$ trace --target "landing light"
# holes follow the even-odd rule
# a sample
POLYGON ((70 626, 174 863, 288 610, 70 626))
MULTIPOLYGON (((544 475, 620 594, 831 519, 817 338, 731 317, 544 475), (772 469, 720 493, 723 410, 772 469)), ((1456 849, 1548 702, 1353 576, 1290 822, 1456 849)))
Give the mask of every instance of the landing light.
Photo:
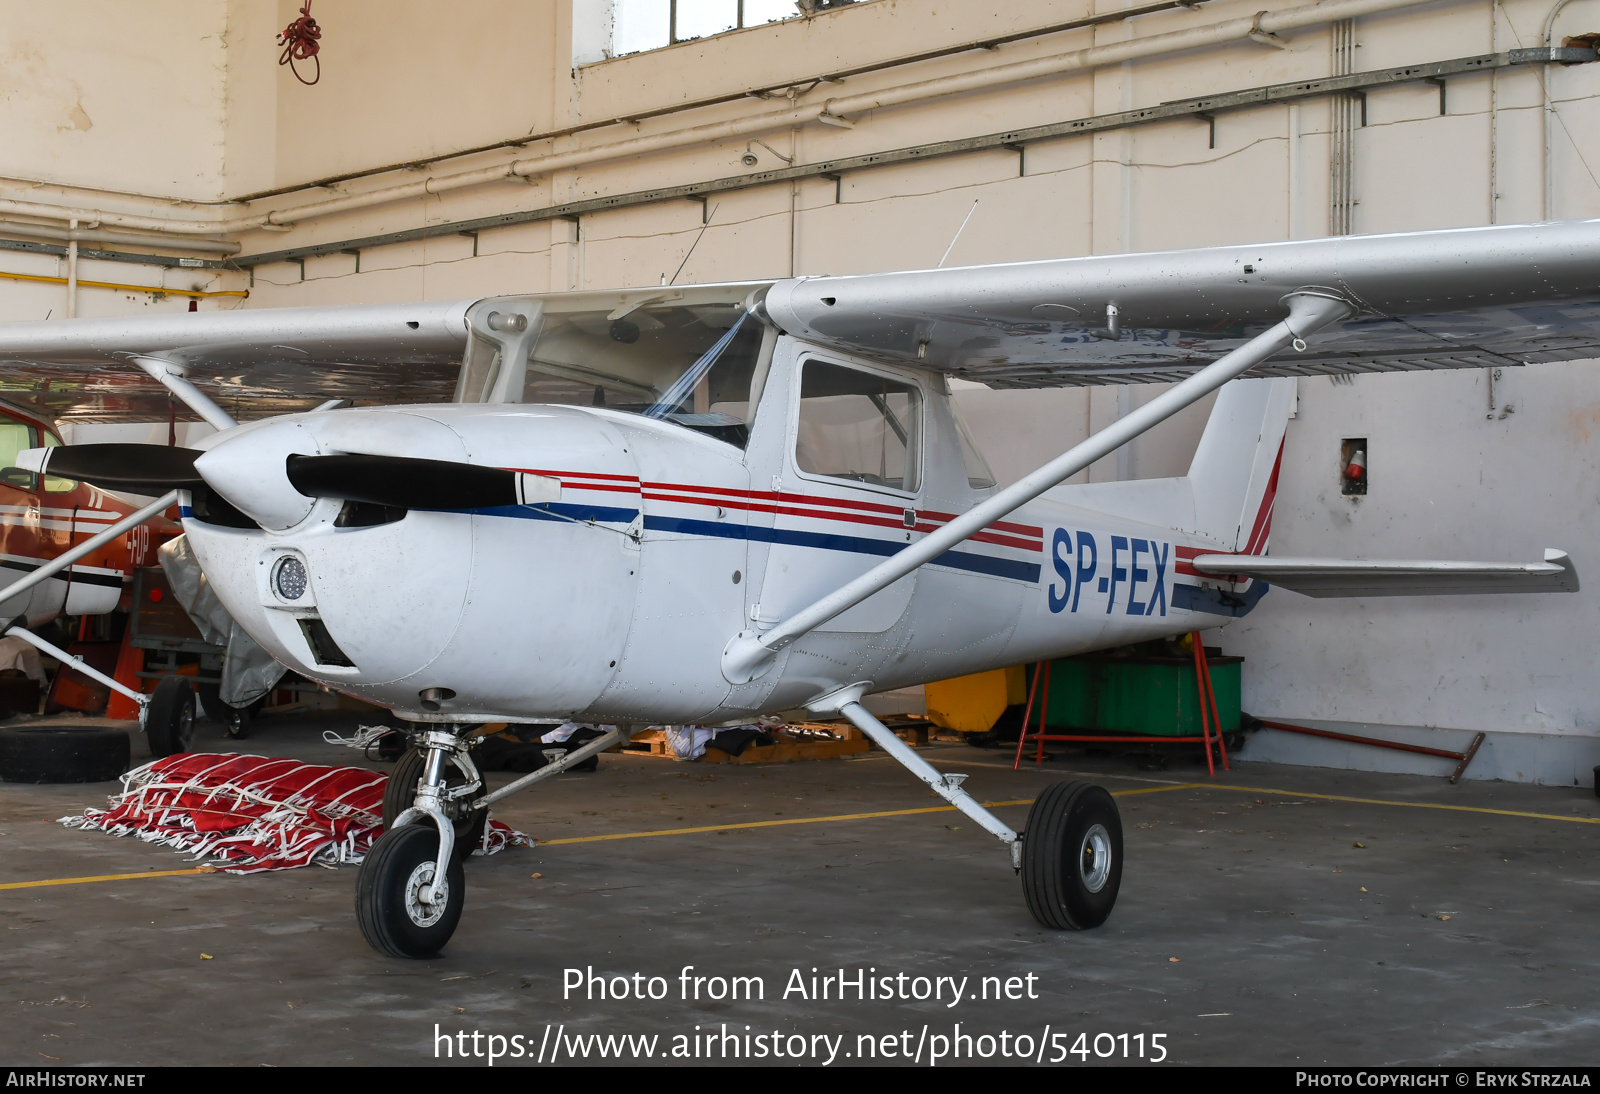
POLYGON ((272 581, 275 592, 285 600, 292 601, 298 600, 305 594, 308 583, 308 576, 305 566, 298 558, 291 556, 284 556, 273 570, 272 581))

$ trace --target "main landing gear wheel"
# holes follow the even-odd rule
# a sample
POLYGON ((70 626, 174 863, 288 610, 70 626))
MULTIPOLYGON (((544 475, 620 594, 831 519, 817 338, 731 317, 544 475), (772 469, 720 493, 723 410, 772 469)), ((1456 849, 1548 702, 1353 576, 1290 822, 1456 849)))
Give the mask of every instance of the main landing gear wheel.
MULTIPOLYGON (((391 828, 395 820, 415 802, 417 785, 423 774, 426 762, 425 753, 417 748, 408 748, 396 762, 386 785, 383 800, 383 816, 385 829, 391 828)), ((454 819, 455 839, 453 857, 460 861, 471 855, 482 841, 488 818, 488 808, 481 808, 464 817, 454 819)), ((454 787, 465 781, 465 774, 446 761, 446 788, 454 787)))
POLYGON ((161 679, 147 705, 145 715, 145 732, 151 755, 158 759, 189 750, 194 734, 194 691, 190 682, 182 676, 168 676, 161 679))
POLYGON ((460 857, 452 855, 445 873, 443 889, 432 903, 425 899, 436 870, 440 835, 432 822, 424 821, 389 831, 377 841, 361 866, 357 880, 356 911, 361 933, 372 947, 389 956, 407 958, 431 957, 445 946, 459 923, 464 903, 465 879, 460 857))
POLYGON ((1097 927, 1108 918, 1116 901, 1122 872, 1123 839, 1119 813, 1113 798, 1104 788, 1081 782, 1063 782, 1050 785, 1034 802, 1024 831, 1021 874, 1027 906, 1037 922, 1049 928, 1079 930, 1097 927))

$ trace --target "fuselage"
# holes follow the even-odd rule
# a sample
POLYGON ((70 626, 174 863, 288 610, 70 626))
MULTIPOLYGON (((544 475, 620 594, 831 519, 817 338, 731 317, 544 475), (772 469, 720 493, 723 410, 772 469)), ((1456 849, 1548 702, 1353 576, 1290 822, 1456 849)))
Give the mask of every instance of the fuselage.
MULTIPOLYGON (((1257 590, 1199 577, 1185 562, 1196 553, 1234 547, 1197 531, 1185 479, 1056 489, 787 647, 770 670, 750 683, 730 683, 720 667, 723 650, 738 633, 769 627, 951 519, 994 491, 958 422, 942 376, 924 370, 888 367, 782 337, 768 339, 747 431, 736 436, 601 406, 464 404, 352 409, 271 419, 221 434, 210 451, 238 444, 259 479, 290 455, 355 452, 445 460, 531 472, 560 482, 559 501, 465 511, 359 512, 338 499, 279 499, 275 529, 236 519, 232 528, 184 503, 184 527, 214 589, 244 628, 284 664, 310 678, 420 720, 720 723, 796 706, 833 687, 866 679, 885 689, 1189 631, 1246 610, 1257 590), (838 455, 874 427, 872 405, 883 408, 899 439, 872 441, 871 457, 838 455), (272 576, 290 555, 304 565, 306 591, 285 599, 272 576)), ((697 423, 726 419, 705 413, 681 418, 697 423)))

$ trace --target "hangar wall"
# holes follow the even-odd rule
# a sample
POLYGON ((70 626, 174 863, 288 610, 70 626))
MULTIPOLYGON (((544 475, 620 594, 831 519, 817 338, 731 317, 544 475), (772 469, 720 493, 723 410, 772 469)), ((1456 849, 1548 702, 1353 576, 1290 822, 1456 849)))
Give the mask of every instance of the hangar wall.
MULTIPOLYGON (((729 189, 695 200, 666 196, 461 235, 457 223, 675 187, 1298 80, 1539 46, 1554 0, 1375 2, 1356 18, 1170 52, 946 95, 937 80, 1254 16, 1259 4, 1211 0, 1037 35, 1025 32, 1096 18, 1089 0, 990 5, 878 0, 627 56, 573 64, 605 54, 608 0, 488 0, 450 10, 416 0, 318 0, 323 76, 307 87, 278 65, 273 35, 297 14, 295 3, 167 1, 160 17, 107 0, 68 0, 42 8, 5 0, 3 113, 13 140, 0 183, 0 227, 78 211, 105 225, 170 225, 167 265, 80 261, 79 277, 173 288, 179 295, 80 289, 79 315, 187 307, 186 290, 247 291, 249 298, 203 297, 200 308, 372 301, 617 286, 923 267, 936 263, 970 212, 947 265, 1319 236, 1346 223, 1357 233, 1600 216, 1599 155, 1583 137, 1600 124, 1600 66, 1521 66, 1371 89, 1363 101, 1318 96, 960 154, 729 189), (237 241, 241 255, 284 255, 241 271, 170 264, 193 237, 237 241), (752 123, 833 100, 858 101, 911 85, 927 89, 896 107, 847 111, 838 119, 752 123), (350 247, 349 243, 435 226, 427 238, 350 247), (1347 161, 1352 200, 1341 204, 1333 181, 1347 161), (451 180, 475 169, 502 179, 468 187, 451 180)), ((1272 547, 1277 554, 1530 558, 1546 545, 1570 549, 1582 572, 1599 533, 1600 371, 1583 363, 1461 373, 1304 380, 1288 437, 1272 547), (1337 491, 1339 440, 1369 438, 1372 492, 1357 501, 1337 491)), ((1291 720, 1494 733, 1492 773, 1563 783, 1600 761, 1600 699, 1588 682, 1600 626, 1590 592, 1568 597, 1319 602, 1281 591, 1212 640, 1247 656, 1246 709, 1291 720)), ((1026 393, 964 389, 958 394, 998 473, 1010 480, 1157 393, 1139 387, 1026 393)), ((1088 471, 1093 480, 1180 474, 1204 422, 1198 407, 1088 471)), ((0 280, 0 319, 62 315, 62 286, 0 280)), ((1274 739, 1272 757, 1367 766, 1387 758, 1274 739)), ((1572 0, 1555 13, 1552 40, 1600 30, 1600 0, 1572 0)), ((36 250, 0 252, 0 271, 63 277, 61 257, 36 250)))

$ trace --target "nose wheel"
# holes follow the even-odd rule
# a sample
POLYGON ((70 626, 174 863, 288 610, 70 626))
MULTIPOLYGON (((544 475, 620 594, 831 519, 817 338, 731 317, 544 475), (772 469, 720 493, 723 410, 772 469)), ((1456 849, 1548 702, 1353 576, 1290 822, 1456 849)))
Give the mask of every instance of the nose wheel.
POLYGON ((487 806, 469 809, 467 804, 482 790, 482 780, 469 755, 470 744, 455 732, 441 728, 419 733, 416 747, 402 755, 390 776, 383 803, 386 831, 366 856, 357 879, 356 906, 358 924, 368 943, 380 952, 394 957, 421 958, 437 953, 451 938, 460 920, 465 888, 463 861, 481 838, 487 818, 487 806))
POLYGON ((439 833, 432 824, 412 824, 387 832, 373 847, 362 866, 357 881, 356 912, 362 934, 372 947, 392 957, 419 958, 431 956, 443 948, 456 930, 464 905, 465 878, 460 858, 451 854, 442 881, 435 882, 438 874, 439 833))
MULTIPOLYGON (((391 828, 402 814, 416 804, 418 783, 425 771, 426 759, 424 750, 412 748, 403 753, 396 762, 385 788, 383 803, 383 816, 386 829, 391 828)), ((464 860, 481 844, 488 818, 488 807, 469 811, 463 810, 453 820, 455 835, 455 857, 464 860)), ((475 770, 470 773, 448 760, 444 772, 446 790, 452 790, 466 783, 480 781, 475 770)))

